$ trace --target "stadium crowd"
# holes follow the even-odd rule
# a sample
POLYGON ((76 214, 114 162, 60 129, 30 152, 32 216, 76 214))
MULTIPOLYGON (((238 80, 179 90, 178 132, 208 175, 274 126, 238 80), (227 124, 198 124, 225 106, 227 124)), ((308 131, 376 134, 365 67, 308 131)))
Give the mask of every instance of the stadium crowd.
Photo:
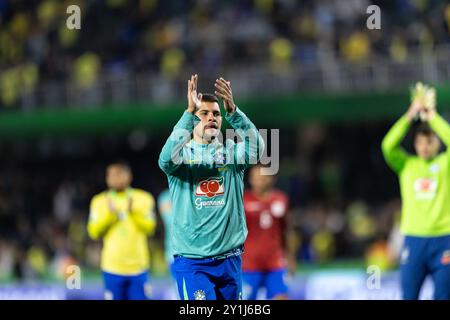
POLYGON ((101 76, 113 77, 131 73, 159 74, 169 79, 185 78, 185 70, 195 70, 200 74, 213 74, 230 67, 250 64, 275 71, 288 69, 294 65, 301 67, 326 59, 324 52, 332 52, 345 61, 361 64, 375 56, 383 56, 400 63, 406 60, 411 50, 430 50, 437 45, 448 44, 450 39, 450 4, 437 0, 393 0, 299 1, 287 0, 203 1, 117 0, 98 1, 92 0, 60 1, 51 0, 35 1, 15 0, 0 0, 0 105, 5 108, 17 106, 28 99, 38 99, 32 94, 43 82, 53 88, 47 92, 37 94, 58 95, 58 84, 71 83, 75 88, 84 89, 96 87, 101 76), (371 4, 379 5, 382 13, 382 31, 366 29, 367 7, 371 4), (81 7, 81 30, 69 30, 66 26, 66 8, 73 3, 81 7))

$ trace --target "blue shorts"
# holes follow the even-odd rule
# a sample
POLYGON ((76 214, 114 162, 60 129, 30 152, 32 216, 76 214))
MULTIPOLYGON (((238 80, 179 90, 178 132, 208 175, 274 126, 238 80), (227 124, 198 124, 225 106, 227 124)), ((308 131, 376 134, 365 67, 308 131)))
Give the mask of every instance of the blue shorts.
POLYGON ((242 300, 242 260, 240 255, 236 255, 221 259, 214 258, 198 259, 192 259, 181 256, 175 256, 174 267, 179 294, 182 300, 242 300))
POLYGON ((439 300, 450 300, 450 235, 446 236, 434 237, 420 237, 406 236, 402 253, 400 270, 401 274, 402 297, 406 300, 414 300, 418 299, 421 287, 427 275, 431 275, 434 285, 434 299, 439 300))
POLYGON ((110 300, 147 300, 148 291, 149 287, 147 282, 148 280, 148 273, 147 271, 140 274, 131 276, 126 276, 103 272, 103 275, 105 287, 105 299, 110 300))
POLYGON ((280 269, 267 272, 249 271, 243 273, 245 299, 250 300, 256 300, 258 292, 261 287, 266 287, 266 299, 272 299, 279 295, 286 295, 288 291, 287 287, 284 280, 284 276, 288 270, 284 269, 280 269))

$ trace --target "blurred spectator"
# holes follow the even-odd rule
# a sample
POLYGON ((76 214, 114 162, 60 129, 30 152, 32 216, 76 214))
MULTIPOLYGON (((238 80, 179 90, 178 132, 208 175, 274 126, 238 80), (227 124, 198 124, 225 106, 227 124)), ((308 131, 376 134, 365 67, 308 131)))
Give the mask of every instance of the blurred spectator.
POLYGON ((278 72, 284 72, 290 70, 291 63, 293 54, 293 46, 290 40, 285 38, 276 38, 271 42, 269 47, 271 59, 271 66, 273 71, 278 72))
POLYGON ((185 59, 185 55, 183 51, 176 48, 172 48, 165 51, 162 56, 161 64, 160 68, 162 74, 168 77, 176 77, 180 75, 185 59))
POLYGON ((79 57, 74 61, 73 74, 73 79, 77 87, 84 89, 88 89, 92 87, 97 81, 99 74, 100 66, 100 62, 99 58, 96 54, 91 52, 87 52, 79 57))
POLYGON ((327 230, 322 230, 315 233, 312 238, 311 243, 313 249, 315 261, 319 262, 324 262, 329 261, 333 259, 335 254, 335 239, 333 235, 327 230))
MULTIPOLYGON (((396 62, 404 62, 414 48, 427 51, 450 42, 450 6, 443 1, 373 1, 349 0, 342 2, 327 0, 286 1, 266 0, 231 2, 223 0, 215 1, 202 1, 112 0, 102 2, 41 0, 25 5, 20 1, 2 0, 0 11, 0 105, 11 106, 20 105, 19 97, 53 82, 63 80, 57 90, 64 92, 63 84, 71 85, 68 79, 72 79, 79 88, 90 88, 109 77, 110 66, 120 65, 125 73, 144 72, 163 75, 175 79, 193 67, 211 74, 245 64, 282 72, 297 64, 300 70, 303 65, 320 63, 322 59, 328 59, 330 52, 352 63, 360 63, 378 55, 386 56, 396 62), (373 3, 380 5, 382 12, 382 32, 367 29, 365 25, 367 17, 366 8, 373 3), (69 4, 78 5, 82 11, 81 30, 70 30, 66 28, 66 9, 69 4), (19 76, 22 66, 26 66, 26 75, 19 76)), ((92 92, 91 104, 99 99, 92 92)), ((106 90, 106 87, 97 85, 94 90, 106 90)))
POLYGON ((341 53, 348 61, 355 62, 367 60, 369 58, 371 50, 370 40, 368 36, 365 32, 355 31, 346 39, 342 39, 340 44, 341 48, 341 53))
POLYGON ((408 50, 406 41, 404 37, 400 34, 396 34, 391 38, 391 43, 389 49, 390 56, 393 61, 400 62, 405 62, 406 59, 408 54, 408 50))
POLYGON ((15 105, 21 97, 26 95, 34 91, 37 86, 38 82, 38 73, 37 66, 32 63, 27 63, 5 70, 0 76, 0 99, 4 105, 9 107, 15 105))
POLYGON ((390 269, 394 266, 394 261, 392 261, 389 253, 389 249, 387 241, 382 238, 369 246, 366 253, 366 266, 378 266, 381 271, 386 271, 390 269))
POLYGON ((42 279, 46 275, 48 262, 46 254, 43 247, 39 244, 33 244, 27 251, 26 258, 28 263, 29 273, 28 277, 33 278, 42 279))
POLYGON ((59 224, 64 225, 68 225, 70 219, 73 212, 73 200, 76 191, 73 185, 68 181, 64 181, 59 187, 56 192, 53 199, 53 214, 59 224))
POLYGON ((15 250, 12 244, 5 239, 4 240, 0 238, 0 253, 1 251, 0 258, 0 280, 10 278, 13 274, 14 265, 15 261, 15 250))

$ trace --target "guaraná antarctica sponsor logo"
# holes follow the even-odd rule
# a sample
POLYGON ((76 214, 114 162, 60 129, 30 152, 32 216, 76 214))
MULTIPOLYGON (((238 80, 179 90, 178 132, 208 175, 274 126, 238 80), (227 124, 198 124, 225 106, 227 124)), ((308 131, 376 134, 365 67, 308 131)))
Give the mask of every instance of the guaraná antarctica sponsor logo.
POLYGON ((215 196, 224 194, 224 177, 219 176, 219 177, 202 178, 197 182, 196 191, 196 196, 206 196, 210 198, 215 196))
POLYGON ((212 177, 199 179, 196 186, 195 193, 197 197, 195 201, 196 208, 201 209, 205 207, 221 207, 225 205, 225 201, 223 198, 218 200, 214 199, 208 200, 204 200, 205 197, 210 198, 220 195, 224 195, 224 177, 218 176, 220 177, 212 177))

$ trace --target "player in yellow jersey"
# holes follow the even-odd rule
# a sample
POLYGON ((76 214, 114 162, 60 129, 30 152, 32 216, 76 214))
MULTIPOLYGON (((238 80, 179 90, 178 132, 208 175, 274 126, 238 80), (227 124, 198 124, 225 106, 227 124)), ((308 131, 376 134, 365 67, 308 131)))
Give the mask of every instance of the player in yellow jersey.
POLYGON ((105 299, 124 300, 142 300, 147 299, 146 290, 149 265, 149 253, 147 237, 154 232, 156 224, 154 209, 154 199, 151 194, 142 190, 131 188, 132 174, 130 167, 125 162, 114 162, 107 167, 106 178, 107 190, 93 197, 90 207, 90 215, 87 227, 89 235, 93 239, 103 238, 103 245, 101 257, 101 266, 105 287, 105 299))

